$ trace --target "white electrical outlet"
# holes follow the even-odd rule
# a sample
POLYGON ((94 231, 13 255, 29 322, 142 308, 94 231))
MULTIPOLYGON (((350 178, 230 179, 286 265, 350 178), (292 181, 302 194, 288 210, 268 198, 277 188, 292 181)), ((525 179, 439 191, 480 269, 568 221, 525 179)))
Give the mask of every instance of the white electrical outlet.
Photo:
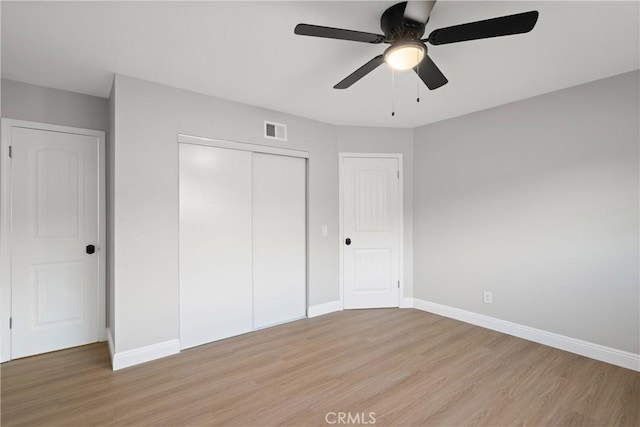
POLYGON ((326 236, 325 237, 328 235, 328 227, 326 226, 322 226, 321 231, 322 236, 326 236))
POLYGON ((493 303, 492 302, 492 292, 488 291, 484 291, 483 294, 483 302, 489 304, 493 303))

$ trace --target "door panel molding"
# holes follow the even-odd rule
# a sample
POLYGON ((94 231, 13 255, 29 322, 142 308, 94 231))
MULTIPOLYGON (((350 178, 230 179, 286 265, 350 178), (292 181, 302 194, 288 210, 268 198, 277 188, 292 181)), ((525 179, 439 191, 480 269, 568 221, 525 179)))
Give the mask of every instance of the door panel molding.
POLYGON ((97 335, 100 341, 106 340, 106 210, 105 132, 93 130, 26 121, 2 118, 1 123, 0 158, 0 306, 0 362, 11 360, 11 331, 9 325, 9 319, 11 315, 11 206, 11 160, 9 156, 12 143, 12 129, 19 128, 87 136, 98 138, 98 238, 96 244, 98 251, 98 272, 99 276, 98 305, 98 328, 97 335))
POLYGON ((398 213, 398 277, 400 281, 398 301, 400 306, 405 294, 404 259, 404 213, 403 208, 404 204, 403 197, 404 188, 403 175, 403 157, 401 153, 370 153, 348 152, 341 152, 338 154, 339 164, 339 289, 339 302, 342 309, 344 309, 344 244, 345 236, 344 231, 345 227, 344 220, 344 198, 343 189, 345 181, 344 173, 343 160, 347 158, 366 158, 397 159, 399 172, 398 213))

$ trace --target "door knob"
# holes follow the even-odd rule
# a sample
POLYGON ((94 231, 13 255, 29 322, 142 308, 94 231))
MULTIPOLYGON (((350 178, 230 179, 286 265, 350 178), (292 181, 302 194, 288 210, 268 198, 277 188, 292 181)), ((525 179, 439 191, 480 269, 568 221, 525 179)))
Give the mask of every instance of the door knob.
POLYGON ((91 244, 86 246, 86 252, 87 254, 91 254, 95 253, 95 246, 91 244))
POLYGON ((351 244, 351 240, 350 238, 346 238, 345 243, 347 246, 351 244))

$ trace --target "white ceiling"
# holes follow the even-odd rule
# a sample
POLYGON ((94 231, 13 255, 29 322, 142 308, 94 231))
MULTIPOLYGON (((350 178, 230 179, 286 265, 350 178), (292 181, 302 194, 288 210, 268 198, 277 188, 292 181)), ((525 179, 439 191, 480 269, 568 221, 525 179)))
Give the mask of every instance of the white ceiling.
POLYGON ((440 27, 532 10, 541 12, 536 28, 528 34, 430 47, 430 55, 449 80, 449 84, 430 92, 420 83, 421 103, 415 103, 417 82, 414 72, 396 73, 395 117, 391 117, 391 71, 385 64, 347 90, 332 90, 333 85, 383 50, 385 46, 293 35, 294 26, 300 22, 380 33, 379 15, 396 1, 324 2, 132 2, 2 2, 2 77, 10 79, 108 98, 114 72, 254 105, 340 125, 414 127, 640 68, 640 10, 638 2, 548 2, 438 1, 433 11, 426 33, 440 27))

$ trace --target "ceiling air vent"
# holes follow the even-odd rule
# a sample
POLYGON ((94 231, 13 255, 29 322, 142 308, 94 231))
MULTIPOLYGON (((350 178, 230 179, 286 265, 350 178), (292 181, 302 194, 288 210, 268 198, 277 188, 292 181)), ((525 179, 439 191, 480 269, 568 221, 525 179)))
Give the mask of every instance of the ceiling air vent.
POLYGON ((264 121, 264 137, 268 139, 273 139, 285 141, 287 140, 287 126, 283 124, 272 122, 264 121))

